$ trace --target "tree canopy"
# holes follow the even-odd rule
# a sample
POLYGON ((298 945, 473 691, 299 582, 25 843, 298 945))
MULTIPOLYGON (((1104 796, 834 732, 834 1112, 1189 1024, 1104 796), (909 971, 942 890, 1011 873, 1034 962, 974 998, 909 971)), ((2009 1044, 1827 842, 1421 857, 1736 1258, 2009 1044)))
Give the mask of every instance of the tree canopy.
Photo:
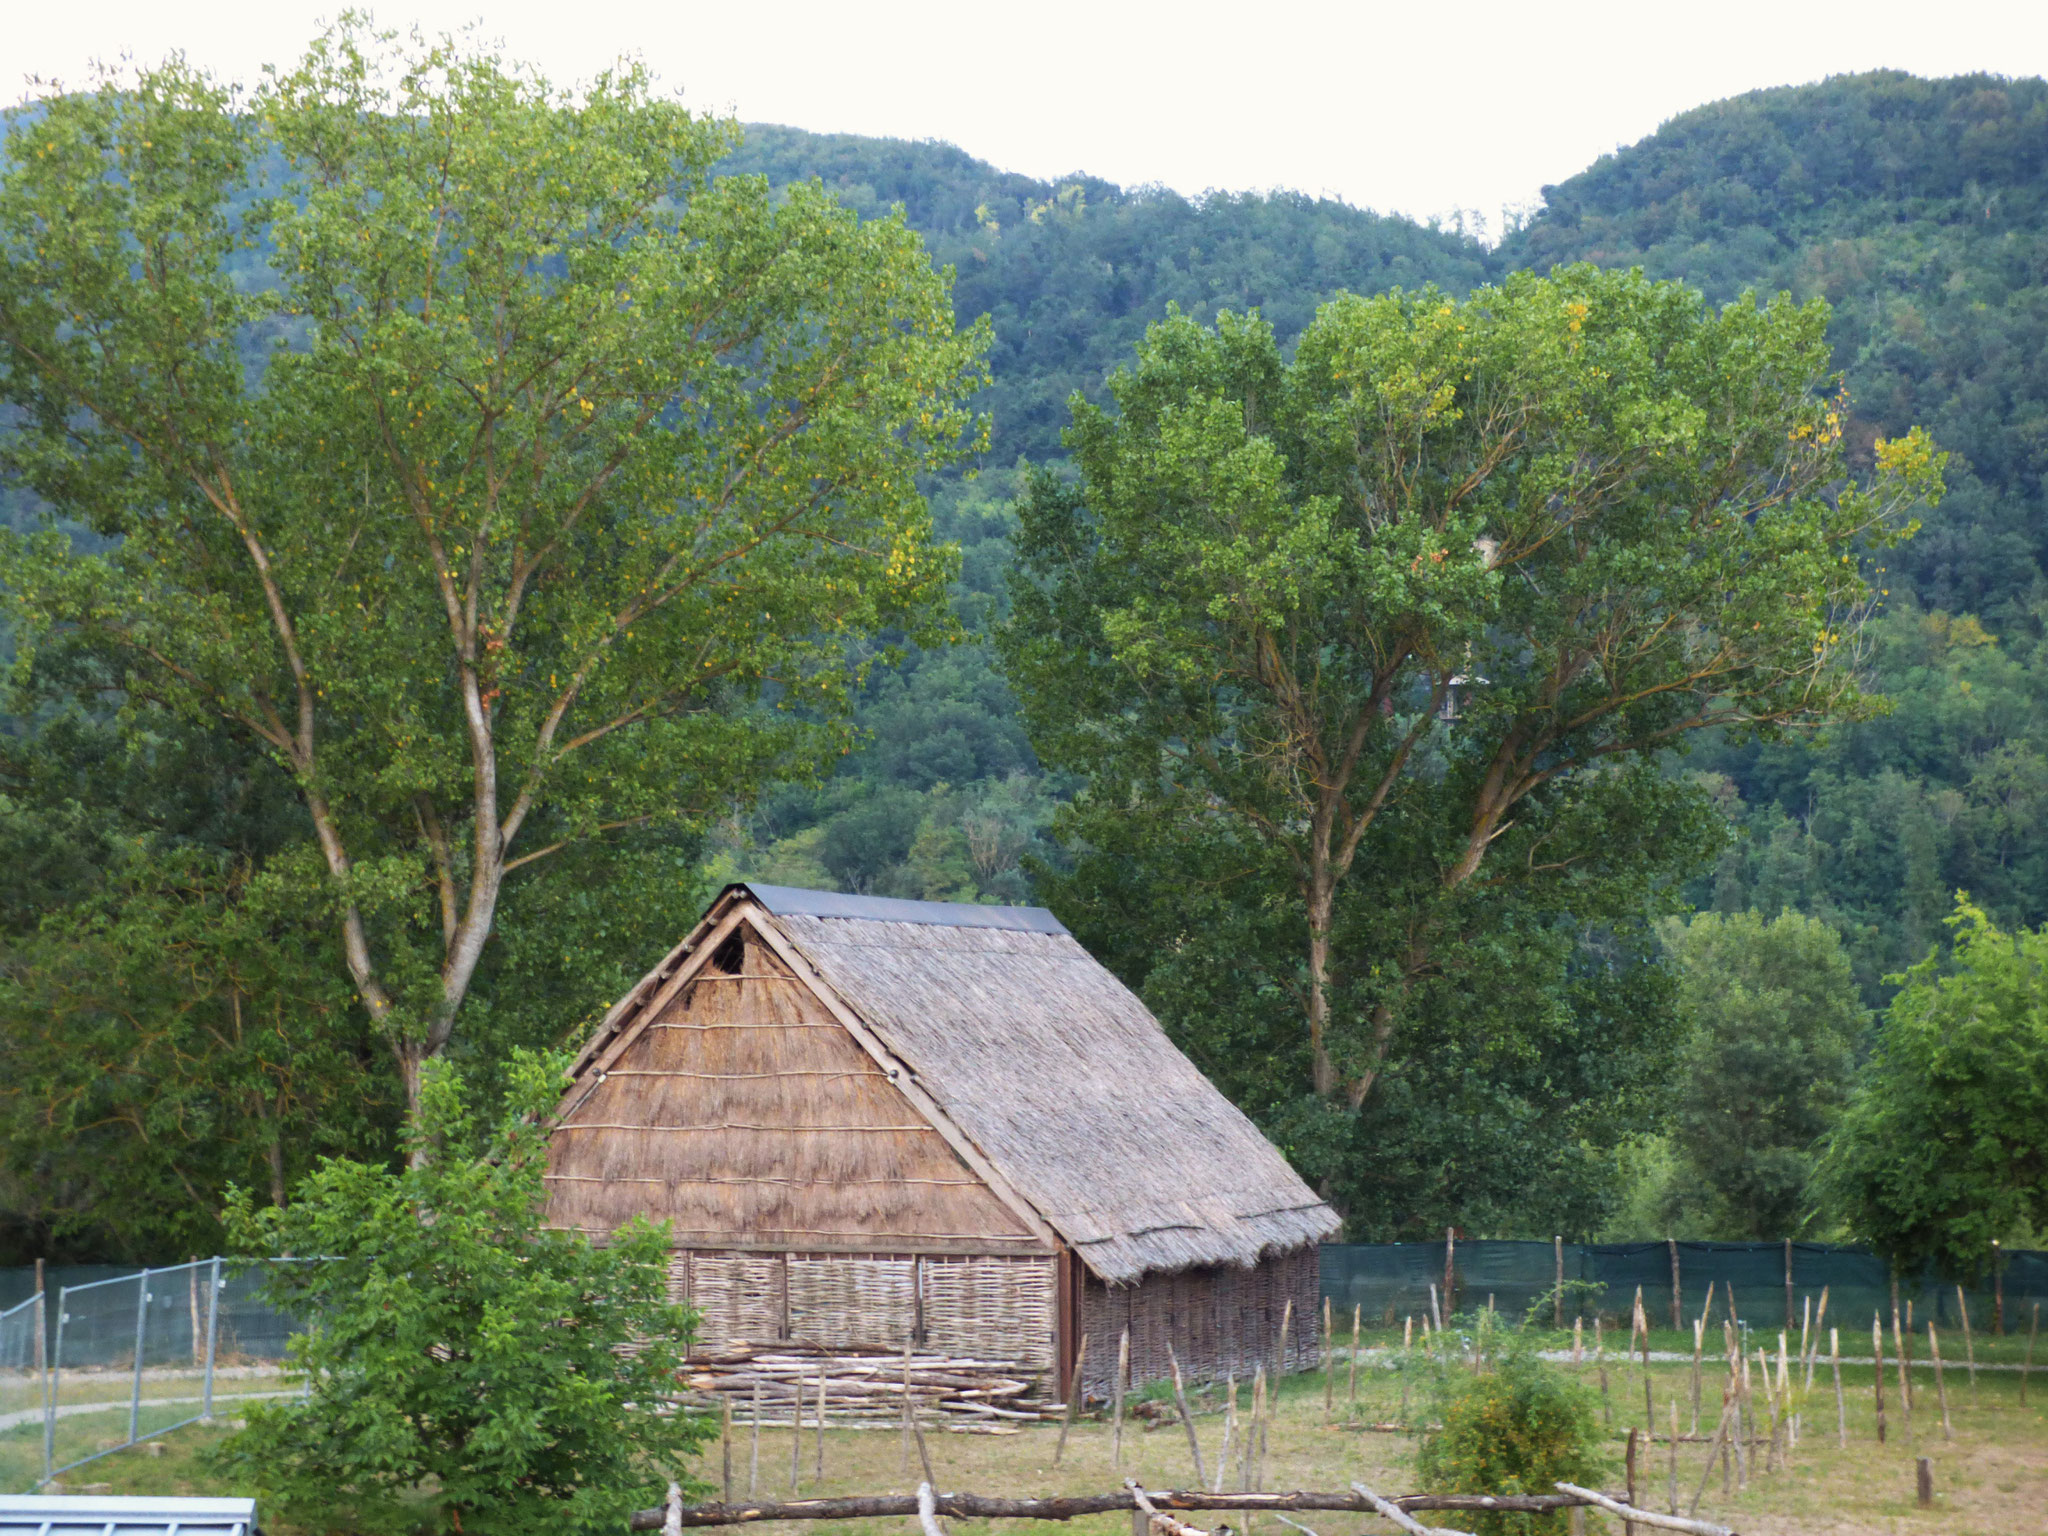
POLYGON ((1069 827, 1083 841, 1100 822, 1148 819, 1194 840, 1224 832, 1284 872, 1307 939, 1296 991, 1316 1095, 1359 1109, 1375 1089, 1415 982, 1433 972, 1496 887, 1549 887, 1558 913, 1596 872, 1598 824, 1667 798, 1648 760, 1700 730, 1775 732, 1867 710, 1853 660, 1856 633, 1876 594, 1858 557, 1911 533, 1911 508, 1939 493, 1940 456, 1919 432, 1877 447, 1877 475, 1861 487, 1845 471, 1839 401, 1829 397, 1824 306, 1739 303, 1715 314, 1685 288, 1580 267, 1545 278, 1513 277, 1460 303, 1434 292, 1333 300, 1285 361, 1265 325, 1225 314, 1212 331, 1178 315, 1153 328, 1134 368, 1111 380, 1115 415, 1077 398, 1069 444, 1078 478, 1038 475, 1023 506, 1006 659, 1042 756, 1089 778, 1069 827), (1337 893, 1352 879, 1370 882, 1401 916, 1376 942, 1335 951, 1337 893))
POLYGON ((291 855, 303 886, 327 907, 355 993, 393 1049, 410 1102, 424 1062, 447 1048, 505 902, 581 841, 651 824, 701 825, 772 778, 805 773, 840 746, 851 639, 890 626, 930 634, 952 563, 934 542, 917 478, 954 455, 973 426, 961 402, 982 382, 986 328, 955 329, 946 283, 900 220, 861 221, 818 189, 708 174, 734 132, 655 96, 643 68, 627 64, 572 94, 463 40, 411 45, 347 19, 247 99, 175 62, 50 103, 12 127, 0 190, 0 394, 19 414, 3 453, 21 482, 114 545, 85 551, 59 530, 0 543, 0 573, 25 679, 45 645, 92 645, 118 660, 120 693, 226 723, 289 773, 313 835, 291 855), (234 256, 259 237, 270 257, 260 283, 236 280, 234 256))

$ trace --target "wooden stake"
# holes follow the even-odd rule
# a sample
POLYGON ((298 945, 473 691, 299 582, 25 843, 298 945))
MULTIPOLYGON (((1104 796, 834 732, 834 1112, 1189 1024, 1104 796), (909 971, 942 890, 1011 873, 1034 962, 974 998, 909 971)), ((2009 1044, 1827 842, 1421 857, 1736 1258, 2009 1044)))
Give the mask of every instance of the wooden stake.
POLYGON ((1894 1333, 1894 1359, 1902 1417, 1902 1430, 1910 1446, 1913 1438, 1912 1423, 1912 1384, 1910 1374, 1909 1335, 1902 1332, 1896 1308, 1893 1315, 1894 1333))
MULTIPOLYGON (((1646 1373, 1643 1379, 1646 1419, 1645 1434, 1653 1436, 1655 1420, 1651 1377, 1646 1373)), ((1675 1413, 1676 1406, 1675 1400, 1672 1406, 1675 1413)))
POLYGON ((1574 1318, 1573 1327, 1573 1340, 1572 1361, 1575 1366, 1582 1366, 1584 1359, 1583 1336, 1583 1316, 1574 1318))
POLYGON ((815 1432, 815 1480, 822 1485, 824 1473, 825 1440, 824 1436, 827 1406, 827 1370, 825 1361, 821 1358, 819 1366, 817 1408, 815 1432))
POLYGON ((1077 1352, 1072 1381, 1053 1460, 1054 1468, 1058 1467, 1083 1394, 1082 1383, 1082 1373, 1085 1366, 1089 1337, 1083 1333, 1077 1352))
POLYGON ((1847 1444, 1846 1423, 1846 1413, 1841 1376, 1838 1331, 1832 1327, 1829 1331, 1830 1352, 1834 1391, 1838 1414, 1838 1442, 1840 1447, 1846 1449, 1847 1444))
POLYGON ((1674 1237, 1667 1236, 1667 1243, 1670 1261, 1672 1294, 1670 1306, 1673 1332, 1682 1331, 1682 1305, 1680 1260, 1678 1246, 1674 1237))
MULTIPOLYGON (((1625 1453, 1625 1474, 1628 1506, 1634 1507, 1638 1504, 1637 1487, 1637 1453, 1639 1433, 1632 1427, 1628 1430, 1625 1453)), ((1636 1525, 1632 1520, 1624 1519, 1623 1528, 1624 1536, 1634 1536, 1636 1525)))
POLYGON ((755 1498, 758 1487, 760 1439, 761 1400, 761 1384, 758 1377, 753 1385, 752 1392, 748 1488, 748 1498, 755 1498))
POLYGON ((1874 1312, 1872 1333, 1874 1361, 1874 1391, 1877 1441, 1881 1444, 1885 1443, 1887 1436, 1887 1428, 1883 1392, 1882 1326, 1878 1314, 1874 1312))
POLYGON ((1699 1430, 1699 1417, 1701 1386, 1701 1371, 1704 1337, 1704 1315, 1693 1323, 1695 1346, 1692 1363, 1691 1380, 1691 1432, 1697 1436, 1699 1430))
POLYGON ((910 1409, 912 1386, 911 1376, 912 1364, 912 1352, 910 1346, 905 1347, 902 1377, 902 1395, 899 1431, 899 1444, 901 1469, 904 1474, 908 1474, 912 1440, 911 1417, 910 1409))
POLYGON ((1188 1438, 1195 1475, 1195 1487, 1200 1488, 1207 1480, 1198 1439, 1184 1390, 1181 1370, 1170 1340, 1167 1344, 1176 1406, 1188 1438))
POLYGON ((1252 1427, 1247 1437, 1246 1452, 1247 1484, 1250 1491, 1259 1491, 1263 1482, 1265 1457, 1266 1419, 1269 1408, 1269 1395, 1268 1382, 1264 1366, 1260 1365, 1255 1376, 1252 1427))
POLYGON ((2025 1405, 2033 1351, 2038 1330, 2040 1303, 2035 1301, 2032 1306, 2027 1344, 2023 1359, 2020 1383, 2020 1404, 2025 1405))
POLYGON ((1564 1266, 1563 1247, 1561 1235, 1554 1236, 1555 1276, 1554 1325, 1561 1330, 1563 1325, 1564 1291, 1564 1266))
POLYGON ((1290 1361, 1291 1328, 1294 1307, 1293 1298, 1289 1297, 1285 1302, 1279 1337, 1279 1358, 1273 1374, 1277 1376, 1287 1374, 1290 1361))
MULTIPOLYGON (((1726 1396, 1714 1436, 1709 1445, 1699 1484, 1688 1508, 1688 1515, 1696 1514, 1718 1456, 1723 1468, 1724 1494, 1727 1488, 1727 1458, 1726 1439, 1730 1405, 1726 1396)), ((1674 1442, 1673 1453, 1675 1459, 1676 1449, 1674 1442)))
POLYGON ((1942 1427, 1945 1440, 1953 1440, 1946 1394, 1943 1364, 1938 1345, 1936 1326, 1931 1319, 1927 1324, 1929 1342, 1942 1418, 1942 1427))
POLYGON ((1677 1402, 1674 1398, 1670 1403, 1669 1484, 1668 1496, 1669 1514, 1678 1515, 1678 1446, 1680 1435, 1679 1415, 1677 1402))
POLYGON ((1794 1323, 1793 1241, 1788 1237, 1783 1243, 1784 1257, 1785 1326, 1788 1332, 1794 1323))
POLYGON ((1348 1369, 1348 1395, 1350 1416, 1355 1417, 1357 1410, 1357 1375, 1360 1329, 1362 1318, 1362 1305, 1355 1302, 1350 1344, 1350 1355, 1348 1369))
POLYGON ((1221 1446, 1218 1453, 1218 1470, 1216 1474, 1213 1491, 1220 1494, 1227 1471, 1236 1430, 1238 1414, 1238 1387, 1233 1370, 1228 1374, 1224 1432, 1221 1446))
POLYGON ((794 1395, 794 1403, 792 1419, 792 1444, 789 1477, 791 1495, 798 1493, 800 1477, 802 1432, 804 1415, 804 1403, 802 1383, 800 1375, 792 1388, 794 1395))
POLYGON ((1973 1403, 1976 1395, 1977 1379, 1972 1328, 1966 1296, 1962 1287, 1958 1284, 1955 1288, 1958 1300, 1960 1316, 1965 1339, 1969 1378, 1973 1403))
POLYGON ((1125 1390, 1129 1367, 1130 1347, 1129 1329, 1125 1327, 1120 1338, 1118 1363, 1113 1386, 1113 1466, 1120 1470, 1125 1390))
MULTIPOLYGON (((936 1481, 929 1457, 927 1444, 922 1432, 921 1415, 916 1398, 906 1393, 906 1404, 910 1419, 911 1428, 925 1482, 935 1487, 936 1481)), ((910 1353, 906 1350, 906 1366, 910 1353)), ((906 1369, 906 1381, 909 1374, 906 1369)))
POLYGON ((732 1501, 732 1448, 731 1441, 732 1419, 732 1399, 728 1396, 722 1399, 721 1435, 723 1499, 729 1505, 732 1501))
POLYGON ((1326 1426, 1332 1421, 1334 1414, 1334 1344, 1330 1298, 1326 1295, 1323 1299, 1323 1357, 1325 1381, 1324 1405, 1326 1426))
POLYGON ((1932 1507, 1933 1501, 1933 1481, 1931 1459, 1919 1456, 1916 1460, 1916 1495, 1918 1505, 1923 1508, 1932 1507))

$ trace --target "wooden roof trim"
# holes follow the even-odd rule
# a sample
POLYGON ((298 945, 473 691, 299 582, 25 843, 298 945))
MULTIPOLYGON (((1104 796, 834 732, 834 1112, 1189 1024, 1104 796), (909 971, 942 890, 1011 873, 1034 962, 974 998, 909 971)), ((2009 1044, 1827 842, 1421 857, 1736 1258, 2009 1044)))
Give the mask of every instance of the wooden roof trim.
POLYGON ((601 1052, 652 989, 672 975, 676 967, 693 955, 704 952, 703 940, 710 929, 721 921, 721 911, 728 905, 722 898, 715 902, 690 932, 654 967, 609 1008, 597 1027, 592 1031, 568 1069, 569 1076, 578 1077, 594 1056, 601 1052))
MULTIPOLYGON (((691 937, 703 935, 632 1019, 619 1029, 607 1044, 600 1034, 585 1050, 572 1071, 575 1079, 558 1105, 554 1117, 558 1124, 580 1107, 598 1085, 611 1065, 647 1028, 674 997, 708 963, 711 956, 744 920, 744 907, 737 902, 722 917, 708 916, 691 937)), ((658 968, 647 980, 654 980, 660 973, 658 968)))
POLYGON ((1063 1245, 1059 1235, 1029 1201, 1024 1198, 980 1151, 915 1078, 915 1074, 837 994, 783 933, 764 907, 754 907, 759 916, 749 921, 799 981, 833 1013, 954 1151, 1039 1240, 1056 1253, 1063 1245))

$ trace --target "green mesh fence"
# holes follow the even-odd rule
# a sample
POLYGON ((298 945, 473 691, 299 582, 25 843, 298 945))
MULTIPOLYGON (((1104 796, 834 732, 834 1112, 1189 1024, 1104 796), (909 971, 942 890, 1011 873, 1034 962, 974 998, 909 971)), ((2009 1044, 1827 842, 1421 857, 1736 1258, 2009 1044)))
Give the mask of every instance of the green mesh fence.
MULTIPOLYGON (((1500 1312, 1519 1318, 1535 1306, 1542 1322, 1561 1315, 1555 1299, 1560 1277, 1566 1282, 1561 1313, 1564 1323, 1601 1316, 1624 1326, 1639 1288, 1653 1328, 1673 1327, 1674 1282, 1684 1328, 1711 1298, 1716 1319, 1730 1314, 1754 1327, 1796 1326, 1807 1307, 1827 1292, 1829 1318, 1847 1326, 1891 1311, 1893 1282, 1883 1261, 1863 1247, 1809 1243, 1650 1242, 1558 1245, 1538 1241, 1460 1240, 1448 1249, 1453 1312, 1493 1305, 1500 1312)), ((1321 1288, 1341 1317, 1357 1306, 1368 1325, 1398 1326, 1407 1315, 1426 1315, 1432 1307, 1431 1287, 1445 1288, 1447 1244, 1437 1243, 1325 1244, 1321 1251, 1321 1288)), ((2048 1252, 2021 1250, 2003 1253, 1996 1277, 1988 1269, 1958 1295, 1955 1287, 1930 1273, 1900 1281, 1899 1302, 1913 1301, 1915 1316, 1946 1328, 1959 1324, 1959 1306, 1966 1303, 1975 1329, 1996 1329, 2001 1306, 2007 1330, 2024 1328, 2035 1303, 2048 1303, 2048 1252)))

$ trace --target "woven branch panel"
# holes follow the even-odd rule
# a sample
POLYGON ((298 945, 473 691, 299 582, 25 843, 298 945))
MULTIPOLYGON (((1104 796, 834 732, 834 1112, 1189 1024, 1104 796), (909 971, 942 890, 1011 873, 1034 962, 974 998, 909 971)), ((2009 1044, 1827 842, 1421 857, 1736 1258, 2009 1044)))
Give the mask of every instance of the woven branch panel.
POLYGON ((1316 1248, 1311 1246, 1269 1259, 1254 1268, 1200 1268, 1149 1276, 1133 1287, 1109 1287, 1090 1277, 1082 1295, 1082 1325, 1089 1342, 1082 1384, 1089 1395, 1104 1396, 1112 1391, 1121 1333, 1128 1327, 1131 1336, 1130 1387, 1171 1376, 1170 1342, 1187 1380, 1214 1380, 1233 1373, 1245 1381, 1262 1365, 1271 1373, 1312 1369, 1319 1363, 1319 1278, 1316 1248), (1290 1298, 1294 1305, 1283 1362, 1280 1337, 1290 1298))
POLYGON ((913 1342, 918 1264, 913 1260, 825 1259, 790 1258, 788 1338, 833 1349, 903 1348, 913 1342))
POLYGON ((1011 1258, 995 1256, 900 1258, 676 1252, 669 1261, 670 1298, 695 1306, 700 1318, 696 1349, 699 1356, 785 1341, 827 1350, 898 1350, 914 1343, 938 1352, 1002 1360, 1035 1373, 1053 1365, 1056 1318, 1056 1260, 1050 1257, 1011 1258))
POLYGON ((1057 1310, 1055 1258, 998 1258, 927 1259, 922 1265, 924 1340, 934 1349, 1003 1354, 1037 1370, 1053 1365, 1057 1310))

